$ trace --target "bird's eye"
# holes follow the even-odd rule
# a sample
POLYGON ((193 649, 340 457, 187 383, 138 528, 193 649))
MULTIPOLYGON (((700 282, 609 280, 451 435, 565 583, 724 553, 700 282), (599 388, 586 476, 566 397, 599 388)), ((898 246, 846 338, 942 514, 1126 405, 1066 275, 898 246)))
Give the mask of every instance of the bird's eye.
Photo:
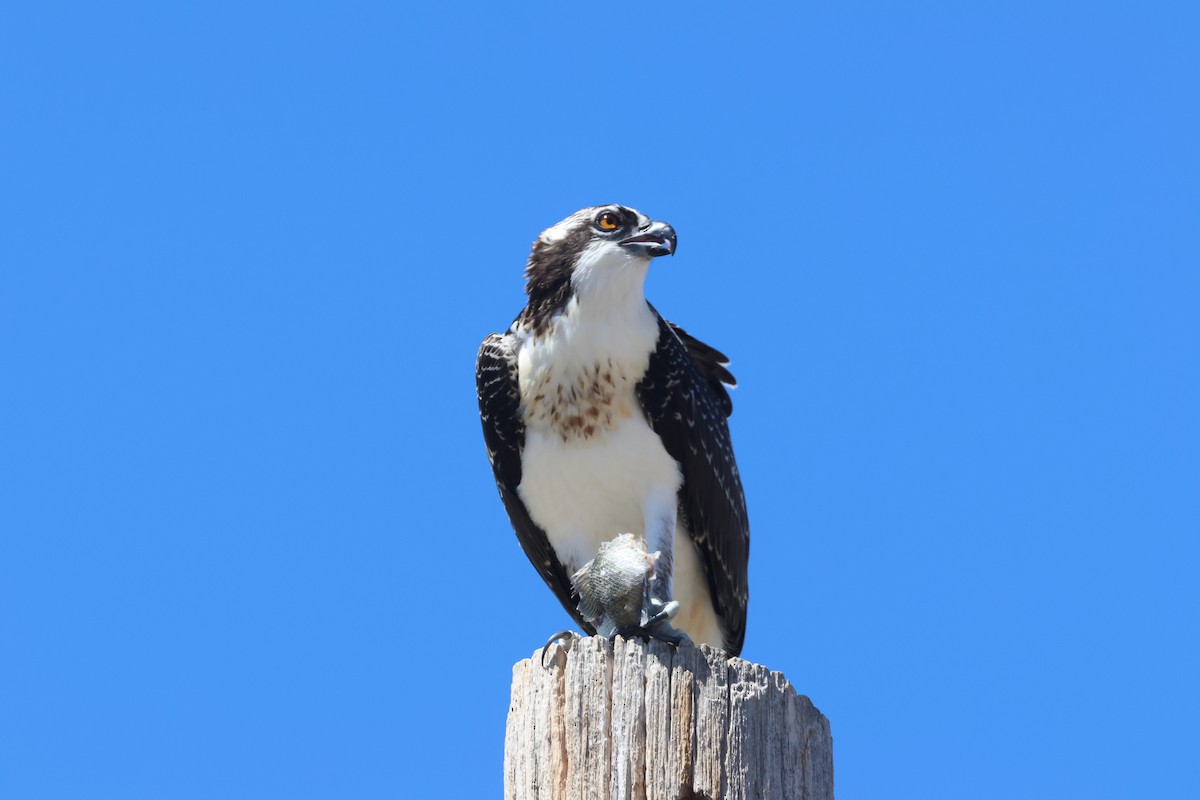
POLYGON ((595 221, 595 226, 599 229, 605 231, 611 231, 616 230, 619 226, 619 221, 616 214, 611 211, 604 211, 599 214, 595 221))

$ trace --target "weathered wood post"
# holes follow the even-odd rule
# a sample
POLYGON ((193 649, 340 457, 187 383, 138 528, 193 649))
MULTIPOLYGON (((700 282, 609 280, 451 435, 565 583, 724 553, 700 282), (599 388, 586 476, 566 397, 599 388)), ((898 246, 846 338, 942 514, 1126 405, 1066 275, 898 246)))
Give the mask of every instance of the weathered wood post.
POLYGON ((798 695, 782 674, 702 645, 698 648, 686 643, 676 649, 662 643, 591 637, 552 646, 543 668, 540 650, 514 666, 511 702, 506 731, 504 793, 509 800, 680 800, 684 798, 762 798, 794 800, 833 800, 832 739, 828 722, 806 697, 798 695))

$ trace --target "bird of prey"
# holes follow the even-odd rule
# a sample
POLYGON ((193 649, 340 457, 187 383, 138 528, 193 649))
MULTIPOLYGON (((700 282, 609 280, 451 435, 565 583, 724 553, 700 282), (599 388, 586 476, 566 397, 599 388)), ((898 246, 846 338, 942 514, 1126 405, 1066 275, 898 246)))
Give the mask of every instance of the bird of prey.
POLYGON ((505 333, 487 336, 479 350, 476 378, 484 437, 500 495, 525 554, 571 616, 590 635, 596 628, 580 613, 580 597, 570 577, 597 556, 601 544, 627 532, 644 539, 657 556, 644 619, 671 620, 644 634, 669 640, 678 632, 737 656, 743 645, 748 597, 749 526, 742 487, 726 421, 733 408, 727 388, 736 385, 724 355, 662 318, 644 296, 644 282, 652 259, 676 252, 677 238, 673 227, 618 204, 583 209, 543 232, 534 243, 525 270, 527 304, 505 333))

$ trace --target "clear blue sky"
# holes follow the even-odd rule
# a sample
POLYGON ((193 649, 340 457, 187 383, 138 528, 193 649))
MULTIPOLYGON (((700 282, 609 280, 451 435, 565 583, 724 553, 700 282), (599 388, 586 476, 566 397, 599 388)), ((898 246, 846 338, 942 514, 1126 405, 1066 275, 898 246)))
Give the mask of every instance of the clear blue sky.
POLYGON ((477 344, 520 310, 524 259, 537 232, 583 205, 620 201, 675 225, 679 255, 655 262, 647 291, 663 313, 730 354, 740 383, 732 425, 752 518, 751 603, 745 657, 783 671, 832 719, 839 798, 1198 797, 1200 446, 1200 102, 1200 17, 1194 4, 780 4, 413 5, 244 3, 11 5, 0 20, 0 796, 15 798, 497 797, 511 667, 568 620, 524 558, 496 497, 479 430, 472 370, 477 344))

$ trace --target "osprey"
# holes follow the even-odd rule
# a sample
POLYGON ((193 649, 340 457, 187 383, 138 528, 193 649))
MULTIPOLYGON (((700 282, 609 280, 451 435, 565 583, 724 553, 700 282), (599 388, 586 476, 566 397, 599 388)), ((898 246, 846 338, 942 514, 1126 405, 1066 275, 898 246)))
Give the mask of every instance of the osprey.
POLYGON ((502 501, 527 557, 576 622, 591 635, 596 630, 580 612, 580 597, 570 577, 596 557, 601 545, 626 532, 643 538, 658 555, 648 593, 651 607, 642 619, 663 620, 638 632, 677 642, 679 632, 737 656, 743 645, 748 595, 749 526, 742 488, 726 420, 733 408, 726 386, 736 386, 724 355, 662 318, 644 297, 644 282, 652 258, 675 253, 677 238, 672 227, 618 204, 583 209, 543 232, 533 245, 526 269, 528 303, 506 332, 486 337, 478 354, 476 378, 484 438, 502 501))

